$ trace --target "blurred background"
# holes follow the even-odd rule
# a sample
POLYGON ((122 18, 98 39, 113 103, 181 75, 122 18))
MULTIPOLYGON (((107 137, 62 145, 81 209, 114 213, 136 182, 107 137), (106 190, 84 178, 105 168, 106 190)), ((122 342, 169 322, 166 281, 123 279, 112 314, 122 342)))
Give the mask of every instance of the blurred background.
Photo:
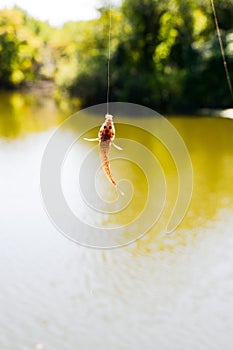
MULTIPOLYGON (((194 173, 194 186, 192 200, 187 215, 173 234, 168 236, 161 233, 174 204, 177 193, 177 175, 175 165, 164 145, 138 129, 126 129, 116 121, 117 136, 136 140, 150 149, 159 160, 167 180, 168 192, 164 215, 161 221, 142 239, 127 247, 109 251, 85 249, 64 238, 50 222, 43 208, 40 192, 40 165, 46 145, 59 124, 73 113, 83 108, 106 102, 109 13, 109 2, 100 0, 70 1, 53 5, 49 1, 0 0, 0 158, 1 164, 0 187, 0 330, 0 348, 6 350, 20 350, 43 349, 54 350, 93 349, 97 348, 105 350, 152 349, 231 350, 233 342, 232 326, 233 292, 233 185, 233 121, 232 99, 229 91, 211 7, 210 0, 133 0, 115 1, 112 8, 111 81, 110 101, 136 103, 149 107, 166 116, 183 138, 190 154, 194 173)), ((230 75, 233 81, 233 0, 215 0, 217 15, 230 75)), ((129 163, 126 172, 136 189, 137 197, 130 216, 139 210, 145 197, 144 176, 129 163)), ((125 177, 125 167, 114 162, 112 169, 116 178, 125 177)), ((67 187, 71 200, 75 201, 75 195, 69 186, 70 177, 68 168, 67 187)), ((83 142, 82 147, 88 148, 93 146, 83 142)), ((127 222, 129 217, 122 215, 122 221, 127 222)), ((112 220, 106 216, 104 223, 112 220)), ((75 174, 74 164, 70 171, 75 174)), ((103 115, 98 121, 102 125, 103 115)))
MULTIPOLYGON (((149 0, 145 1, 126 0, 120 5, 112 7, 112 34, 111 101, 132 102, 154 108, 161 112, 172 113, 177 112, 190 113, 205 108, 229 108, 232 102, 229 92, 211 8, 209 0, 193 1, 166 0, 162 2, 149 0)), ((52 10, 51 20, 43 21, 38 18, 40 13, 42 18, 49 16, 49 7, 44 3, 35 6, 34 2, 29 3, 20 1, 28 7, 35 16, 18 7, 1 7, 0 18, 0 89, 5 90, 25 89, 29 91, 38 88, 44 89, 49 86, 50 93, 54 93, 57 102, 63 107, 64 98, 69 98, 77 109, 103 102, 106 98, 106 81, 109 15, 108 3, 90 1, 90 5, 81 1, 77 6, 71 2, 52 10), (71 12, 73 21, 62 22, 62 11, 64 11, 64 21, 71 12), (94 19, 78 21, 73 20, 88 17, 88 13, 94 19), (50 23, 57 24, 53 27, 50 23)), ((231 0, 222 1, 216 0, 216 8, 227 61, 230 68, 233 64, 233 5, 231 0)), ((233 78, 232 68, 230 70, 231 78, 233 78)))

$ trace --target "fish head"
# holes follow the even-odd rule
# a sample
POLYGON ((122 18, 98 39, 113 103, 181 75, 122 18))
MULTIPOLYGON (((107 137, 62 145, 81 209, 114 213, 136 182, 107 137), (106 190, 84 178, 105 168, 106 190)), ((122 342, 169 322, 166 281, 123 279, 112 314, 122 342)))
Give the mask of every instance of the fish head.
POLYGON ((113 120, 113 116, 109 114, 106 114, 105 117, 105 121, 102 125, 99 132, 99 139, 102 141, 113 141, 115 137, 115 130, 113 120))

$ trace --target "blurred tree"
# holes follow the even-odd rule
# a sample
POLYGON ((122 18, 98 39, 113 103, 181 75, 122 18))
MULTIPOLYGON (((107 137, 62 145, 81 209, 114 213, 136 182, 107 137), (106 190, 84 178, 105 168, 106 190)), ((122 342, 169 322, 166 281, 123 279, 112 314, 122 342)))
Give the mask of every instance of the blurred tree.
MULTIPOLYGON (((77 33, 74 50, 76 50, 75 59, 74 67, 69 80, 64 75, 64 80, 57 80, 60 87, 66 90, 73 96, 77 96, 80 101, 81 106, 85 107, 97 103, 106 102, 107 80, 107 67, 108 45, 109 15, 109 9, 104 7, 100 9, 100 19, 78 23, 77 33)), ((111 49, 113 53, 119 44, 119 36, 123 34, 119 29, 122 25, 122 15, 120 11, 116 9, 112 9, 112 17, 114 25, 112 29, 111 38, 111 49)))
MULTIPOLYGON (((222 106, 226 107, 232 105, 231 97, 229 93, 219 46, 216 39, 215 26, 209 0, 203 0, 199 2, 192 0, 168 0, 164 2, 153 0, 124 0, 123 5, 124 21, 128 21, 130 29, 121 40, 113 58, 113 69, 114 73, 113 84, 113 98, 131 102, 135 102, 165 111, 180 110, 194 110, 203 106, 213 107, 222 106)), ((230 68, 232 64, 232 40, 233 20, 233 2, 229 0, 224 1, 216 0, 220 28, 224 39, 227 59, 230 68)))
POLYGON ((126 27, 117 49, 113 56, 113 65, 112 94, 114 99, 142 104, 149 106, 156 105, 151 101, 155 95, 159 96, 158 81, 156 74, 156 69, 153 58, 156 46, 160 43, 159 35, 161 28, 161 19, 166 10, 167 0, 162 2, 158 0, 125 0, 122 5, 122 9, 124 17, 123 19, 126 27))
MULTIPOLYGON (((185 100, 183 102, 182 107, 185 109, 196 109, 204 107, 215 108, 226 108, 232 106, 232 99, 229 91, 219 44, 216 32, 212 9, 209 0, 202 0, 201 5, 196 14, 201 14, 202 20, 200 21, 198 17, 195 19, 196 25, 196 35, 192 44, 196 49, 197 54, 191 65, 187 67, 187 71, 183 86, 185 100), (198 31, 198 27, 202 27, 202 30, 198 31)), ((233 80, 233 2, 230 0, 223 1, 219 0, 215 0, 216 10, 225 52, 225 53, 232 82, 233 80)))
MULTIPOLYGON (((210 0, 123 0, 121 8, 112 8, 111 75, 111 101, 126 101, 145 105, 161 111, 189 111, 204 107, 229 107, 232 103, 226 80, 220 49, 217 39, 210 0)), ((103 6, 99 9, 100 17, 94 20, 82 22, 68 22, 61 28, 52 28, 48 23, 36 20, 18 8, 0 10, 0 87, 7 88, 18 86, 28 81, 37 81, 41 79, 50 79, 55 81, 59 97, 66 95, 72 96, 83 107, 106 101, 109 16, 109 7, 103 6)), ((216 8, 231 78, 233 81, 233 0, 215 0, 216 8)))
MULTIPOLYGON (((47 22, 38 21, 27 15, 27 13, 16 7, 12 10, 4 9, 0 11, 0 87, 7 88, 17 86, 27 81, 34 81, 43 78, 47 78, 45 68, 50 58, 46 57, 47 44, 52 33, 52 29, 47 22)), ((50 56, 52 57, 52 52, 50 56)))

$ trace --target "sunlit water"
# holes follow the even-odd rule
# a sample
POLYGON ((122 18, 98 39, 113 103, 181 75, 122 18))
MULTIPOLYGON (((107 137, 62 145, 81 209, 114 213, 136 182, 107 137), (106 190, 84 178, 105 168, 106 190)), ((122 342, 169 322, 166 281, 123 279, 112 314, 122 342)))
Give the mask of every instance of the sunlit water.
MULTIPOLYGON (((140 240, 126 247, 107 251, 84 248, 63 237, 52 225, 43 208, 39 184, 40 165, 45 147, 54 130, 54 126, 59 124, 64 115, 58 111, 52 101, 43 99, 40 104, 35 105, 35 101, 27 101, 19 94, 0 97, 1 129, 0 150, 1 171, 0 184, 1 212, 0 229, 0 276, 1 280, 0 299, 0 350, 24 350, 35 349, 37 343, 42 343, 47 350, 99 349, 108 350, 149 349, 179 349, 207 350, 232 349, 233 301, 233 182, 233 123, 230 119, 210 118, 174 118, 170 119, 185 141, 192 160, 194 172, 194 188, 192 200, 188 213, 179 227, 171 236, 163 235, 158 225, 140 240)), ((173 165, 165 154, 160 160, 169 181, 173 184, 173 165)), ((170 198, 171 202, 173 197, 171 184, 170 198)), ((139 173, 135 182, 141 181, 139 173)), ((119 126, 118 133, 125 133, 119 126)), ((129 171, 133 178, 134 168, 129 171)), ((122 169, 116 170, 121 175, 122 169)), ((141 134, 141 142, 145 141, 141 134)))

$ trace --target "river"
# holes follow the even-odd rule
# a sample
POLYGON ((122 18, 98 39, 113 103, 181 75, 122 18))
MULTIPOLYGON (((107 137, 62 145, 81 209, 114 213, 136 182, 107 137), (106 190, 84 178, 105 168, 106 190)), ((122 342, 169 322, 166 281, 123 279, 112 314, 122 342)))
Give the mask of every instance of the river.
MULTIPOLYGON (((114 249, 96 249, 84 247, 62 235, 52 223, 45 210, 40 188, 41 163, 48 143, 56 129, 65 118, 65 113, 58 109, 51 97, 35 98, 15 92, 0 94, 0 152, 1 168, 0 187, 1 209, 0 232, 0 348, 6 350, 34 350, 42 343, 45 350, 103 349, 110 350, 146 349, 173 350, 189 349, 194 350, 232 350, 233 338, 232 328, 233 322, 233 185, 233 120, 215 117, 172 117, 168 119, 182 137, 187 147, 192 162, 194 181, 191 203, 183 220, 173 233, 167 236, 157 224, 140 239, 128 245, 114 249)), ((121 215, 122 223, 128 222, 133 212, 140 210, 144 195, 143 174, 131 164, 126 170, 137 189, 136 203, 132 209, 121 215)), ((154 150, 163 155, 158 160, 162 165, 165 176, 170 184, 167 209, 172 205, 177 177, 174 173, 174 164, 158 145, 154 150)), ((119 161, 113 169, 115 176, 122 176, 127 166, 119 161)), ((67 196, 75 207, 72 186, 67 188, 67 196)), ((80 150, 90 150, 93 145, 82 141, 80 150)), ((118 125, 118 135, 125 137, 125 125, 118 125)), ((142 133, 137 137, 140 143, 146 143, 146 135, 142 133)), ((68 172, 72 167, 67 166, 68 177, 67 184, 73 181, 68 172)))

